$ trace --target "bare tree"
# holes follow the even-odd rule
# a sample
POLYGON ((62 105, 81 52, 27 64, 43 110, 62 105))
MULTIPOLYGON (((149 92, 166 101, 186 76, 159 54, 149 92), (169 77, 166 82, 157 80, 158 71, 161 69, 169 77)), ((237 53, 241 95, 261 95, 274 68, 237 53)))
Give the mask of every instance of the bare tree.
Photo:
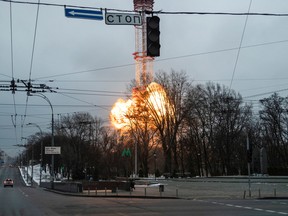
POLYGON ((209 83, 204 86, 199 85, 194 88, 191 88, 186 105, 190 108, 189 116, 186 121, 187 131, 191 141, 190 144, 195 146, 190 148, 195 150, 193 157, 197 162, 197 167, 199 175, 223 175, 231 174, 237 171, 237 160, 239 163, 240 156, 238 153, 240 148, 244 148, 244 144, 240 138, 248 121, 251 116, 251 107, 247 105, 243 105, 242 98, 233 91, 219 85, 209 83))
POLYGON ((288 102, 288 98, 281 97, 276 93, 267 98, 260 100, 262 108, 259 113, 260 115, 260 121, 263 137, 263 145, 267 148, 267 152, 269 156, 268 161, 270 165, 270 172, 277 174, 283 174, 283 172, 287 172, 288 162, 288 136, 287 132, 288 126, 288 113, 287 108, 288 102))
POLYGON ((87 168, 87 164, 92 156, 93 157, 91 149, 91 128, 90 124, 85 124, 88 122, 92 122, 93 118, 90 114, 86 113, 76 113, 72 115, 62 116, 60 125, 57 129, 58 131, 64 138, 65 143, 62 143, 63 148, 65 156, 67 166, 72 166, 72 173, 73 179, 83 179, 85 176, 87 168))
MULTIPOLYGON (((187 94, 190 84, 186 75, 183 71, 179 73, 173 71, 169 74, 164 72, 157 73, 155 80, 164 90, 159 89, 155 91, 151 90, 154 94, 158 94, 159 90, 163 91, 161 101, 155 104, 153 101, 146 100, 146 104, 148 105, 151 115, 153 123, 157 129, 157 132, 160 138, 163 150, 165 160, 165 164, 164 171, 171 174, 179 171, 178 151, 179 147, 179 130, 182 123, 187 113, 187 108, 184 103, 184 100, 187 94)), ((155 99, 160 96, 155 95, 155 99)), ((156 86, 155 88, 160 88, 156 86)))

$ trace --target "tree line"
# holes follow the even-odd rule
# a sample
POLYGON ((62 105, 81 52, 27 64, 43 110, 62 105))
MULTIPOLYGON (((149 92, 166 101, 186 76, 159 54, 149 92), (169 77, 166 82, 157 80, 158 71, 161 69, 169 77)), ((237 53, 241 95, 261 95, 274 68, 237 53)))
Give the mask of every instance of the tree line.
MULTIPOLYGON (((137 164, 136 171, 138 176, 148 176, 148 174, 165 175, 173 177, 184 176, 247 175, 247 162, 251 156, 252 164, 251 173, 257 173, 275 175, 285 175, 288 171, 288 98, 275 93, 258 101, 259 106, 256 111, 251 102, 244 101, 241 95, 233 90, 216 83, 199 84, 195 85, 190 81, 185 73, 173 71, 169 73, 159 72, 155 78, 155 84, 144 90, 138 90, 134 96, 138 105, 125 115, 129 122, 124 130, 118 130, 110 126, 105 125, 101 119, 88 113, 78 113, 62 116, 55 124, 55 146, 61 146, 61 155, 55 155, 55 172, 60 173, 69 179, 109 179, 121 176, 129 177, 135 170, 135 157, 137 157, 137 164), (158 103, 149 100, 152 93, 163 91, 158 103), (247 152, 247 140, 252 151, 247 152)), ((35 161, 41 161, 41 140, 44 146, 51 146, 51 134, 47 133, 43 134, 37 133, 29 137, 26 149, 19 158, 24 164, 29 162, 33 153, 35 161)), ((42 165, 51 164, 51 156, 45 154, 42 148, 42 165)), ((129 88, 136 90, 133 82, 129 88)))

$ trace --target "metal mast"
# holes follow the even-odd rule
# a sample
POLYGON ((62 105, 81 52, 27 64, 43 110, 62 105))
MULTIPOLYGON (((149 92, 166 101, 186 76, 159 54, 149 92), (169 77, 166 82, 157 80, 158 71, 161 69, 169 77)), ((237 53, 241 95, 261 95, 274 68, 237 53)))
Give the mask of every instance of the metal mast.
POLYGON ((135 29, 135 51, 134 56, 136 68, 136 72, 135 76, 136 82, 137 87, 142 87, 146 86, 153 81, 153 62, 154 58, 149 56, 147 56, 146 47, 147 42, 146 29, 146 11, 149 12, 153 11, 153 8, 154 0, 133 0, 134 2, 134 10, 141 13, 143 24, 140 26, 136 26, 135 29))

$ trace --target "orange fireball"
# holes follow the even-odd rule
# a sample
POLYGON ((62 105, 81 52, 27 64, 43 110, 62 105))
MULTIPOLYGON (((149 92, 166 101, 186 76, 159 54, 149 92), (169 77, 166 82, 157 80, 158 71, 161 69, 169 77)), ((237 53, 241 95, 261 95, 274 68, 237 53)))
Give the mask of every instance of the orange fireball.
POLYGON ((139 88, 135 88, 132 93, 132 98, 126 101, 120 98, 114 105, 111 111, 110 116, 111 121, 114 126, 118 129, 122 129, 127 126, 131 126, 133 120, 137 120, 135 118, 145 115, 147 115, 153 118, 157 117, 161 119, 169 112, 171 115, 172 111, 171 106, 167 97, 167 95, 163 87, 159 84, 152 82, 144 89, 139 88))
POLYGON ((112 109, 110 114, 110 118, 114 126, 118 129, 122 128, 128 125, 129 123, 129 119, 127 118, 127 114, 129 110, 130 108, 131 110, 132 100, 129 100, 125 101, 122 99, 118 99, 118 100, 114 105, 112 109))

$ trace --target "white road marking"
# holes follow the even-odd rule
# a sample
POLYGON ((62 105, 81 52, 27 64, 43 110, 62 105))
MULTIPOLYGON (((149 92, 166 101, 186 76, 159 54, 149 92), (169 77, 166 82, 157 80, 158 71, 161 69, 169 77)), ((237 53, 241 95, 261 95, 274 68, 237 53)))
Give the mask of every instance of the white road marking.
MULTIPOLYGON (((267 209, 255 208, 247 206, 233 205, 235 204, 225 203, 221 203, 213 201, 210 202, 211 204, 220 205, 224 205, 228 207, 242 208, 244 209, 256 211, 263 211, 265 212, 278 214, 283 215, 288 215, 288 213, 286 212, 279 212, 272 210, 267 209)), ((198 201, 205 202, 209 202, 209 201, 198 200, 198 201)), ((283 203, 279 203, 285 205, 288 203, 281 202, 283 203)))
POLYGON ((22 190, 18 188, 18 189, 22 194, 23 196, 28 197, 30 195, 28 195, 22 190))

